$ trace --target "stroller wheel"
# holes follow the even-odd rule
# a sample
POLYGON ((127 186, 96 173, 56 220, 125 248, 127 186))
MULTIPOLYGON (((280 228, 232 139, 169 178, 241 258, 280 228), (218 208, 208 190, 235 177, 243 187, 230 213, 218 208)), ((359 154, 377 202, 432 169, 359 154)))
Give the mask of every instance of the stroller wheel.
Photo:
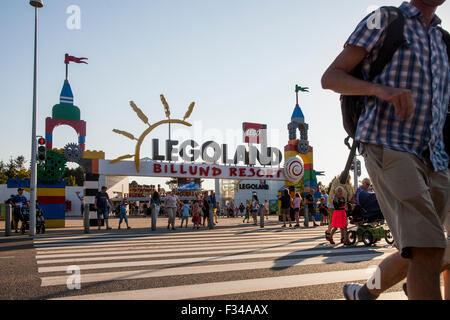
POLYGON ((385 230, 385 240, 388 244, 392 245, 394 243, 394 239, 390 230, 385 230))
POLYGON ((367 231, 364 231, 362 235, 362 240, 366 247, 367 246, 371 246, 374 242, 374 238, 371 232, 367 231))
POLYGON ((355 231, 353 230, 348 232, 348 242, 352 245, 353 245, 357 242, 356 241, 357 236, 355 231))

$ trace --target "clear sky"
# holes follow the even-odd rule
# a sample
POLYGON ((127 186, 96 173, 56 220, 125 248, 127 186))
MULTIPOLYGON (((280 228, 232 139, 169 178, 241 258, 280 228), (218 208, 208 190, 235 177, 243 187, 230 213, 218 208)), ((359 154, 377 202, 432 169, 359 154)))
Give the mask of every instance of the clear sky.
MULTIPOLYGON (((40 11, 38 134, 45 134, 45 118, 51 116, 52 106, 58 103, 64 77, 64 53, 89 58, 89 65, 70 64, 69 77, 77 106, 81 109, 81 118, 87 121, 86 149, 105 151, 107 159, 134 153, 135 143, 112 132, 115 127, 138 135, 146 128, 128 105, 131 99, 148 115, 150 122, 162 120, 165 115, 158 95, 164 94, 171 107, 172 115, 182 118, 191 102, 197 102, 190 119, 194 125, 192 129, 173 128, 172 138, 183 140, 190 135, 200 143, 211 140, 231 145, 242 144, 242 121, 268 124, 269 144, 282 150, 288 139, 287 126, 295 104, 294 84, 310 87, 310 93, 300 95, 301 107, 310 126, 309 139, 314 149, 314 168, 327 173, 318 180, 327 183, 343 169, 348 153, 343 141, 346 135, 342 127, 338 95, 321 89, 320 78, 357 24, 373 6, 400 5, 403 1, 383 0, 306 1, 298 0, 153 0, 44 0, 45 6, 40 11), (78 31, 67 28, 67 7, 77 5, 81 10, 81 27, 78 31)), ((34 20, 34 11, 27 0, 3 0, 0 12, 0 38, 2 42, 0 53, 0 105, 2 117, 0 128, 0 159, 8 160, 10 156, 24 155, 30 159, 34 20)), ((70 142, 77 142, 76 134, 70 127, 60 127, 54 130, 54 147, 61 147, 70 142)), ((445 28, 450 29, 450 5, 447 1, 438 11, 445 28)), ((163 140, 167 139, 167 128, 158 128, 152 136, 163 140)), ((142 151, 150 157, 149 139, 142 151)))

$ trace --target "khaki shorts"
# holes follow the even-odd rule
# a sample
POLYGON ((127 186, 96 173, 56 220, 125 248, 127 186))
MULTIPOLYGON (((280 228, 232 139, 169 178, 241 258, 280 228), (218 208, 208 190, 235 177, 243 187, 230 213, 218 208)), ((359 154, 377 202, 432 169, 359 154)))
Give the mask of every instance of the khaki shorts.
POLYGON ((363 144, 363 151, 366 167, 372 181, 381 209, 394 238, 397 247, 404 258, 411 258, 411 248, 447 248, 447 243, 443 227, 450 205, 450 179, 449 170, 435 172, 414 155, 406 152, 397 151, 381 146, 363 144))

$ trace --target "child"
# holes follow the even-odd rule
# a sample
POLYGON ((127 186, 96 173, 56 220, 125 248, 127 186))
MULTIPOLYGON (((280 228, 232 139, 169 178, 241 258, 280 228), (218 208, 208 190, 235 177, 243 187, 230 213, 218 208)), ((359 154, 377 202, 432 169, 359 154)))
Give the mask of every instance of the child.
POLYGON ((321 215, 321 221, 320 226, 327 225, 328 225, 328 208, 324 197, 323 196, 320 200, 319 211, 321 215))
POLYGON ((188 225, 189 214, 190 210, 190 207, 187 202, 184 202, 183 206, 181 208, 182 213, 181 220, 181 224, 180 228, 184 227, 183 226, 183 222, 186 221, 186 229, 188 225))
POLYGON ((192 221, 194 225, 194 230, 195 228, 199 229, 199 224, 201 221, 200 210, 197 202, 195 202, 193 208, 193 216, 192 221))
POLYGON ((264 207, 264 214, 266 218, 267 221, 269 218, 269 205, 268 200, 265 200, 264 207))
POLYGON ((243 222, 244 224, 246 219, 247 220, 247 224, 248 222, 249 224, 250 212, 251 209, 249 204, 247 204, 246 209, 245 216, 243 222))
POLYGON ((39 233, 45 233, 45 219, 43 215, 41 210, 39 209, 37 209, 36 212, 36 232, 39 233))
POLYGON ((345 245, 351 245, 348 241, 347 234, 347 217, 345 209, 346 203, 345 199, 343 195, 343 188, 340 186, 338 186, 335 191, 335 197, 333 201, 334 210, 332 218, 332 228, 331 232, 328 236, 328 241, 332 244, 336 244, 333 240, 333 236, 338 228, 341 230, 342 239, 345 245))
POLYGON ((126 214, 127 213, 126 206, 127 205, 125 201, 126 200, 122 200, 121 204, 119 206, 119 217, 120 217, 118 229, 122 228, 120 226, 123 220, 125 220, 126 226, 127 224, 127 229, 131 229, 128 224, 128 220, 126 214))

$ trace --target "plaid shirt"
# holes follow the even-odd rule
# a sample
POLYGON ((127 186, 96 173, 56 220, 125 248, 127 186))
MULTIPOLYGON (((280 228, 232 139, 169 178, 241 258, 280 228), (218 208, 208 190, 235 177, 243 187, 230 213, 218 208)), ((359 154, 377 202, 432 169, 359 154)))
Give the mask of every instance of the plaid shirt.
MULTIPOLYGON (((395 116, 395 110, 393 105, 374 97, 368 97, 359 121, 356 137, 360 142, 384 146, 391 149, 409 152, 414 154, 424 162, 430 161, 435 171, 447 170, 449 158, 445 151, 442 133, 448 109, 450 89, 450 68, 445 44, 442 39, 442 33, 436 28, 442 21, 435 15, 428 29, 422 24, 423 16, 419 9, 405 1, 400 7, 405 17, 404 37, 407 43, 398 50, 391 61, 381 74, 375 78, 373 82, 392 87, 410 89, 413 95, 414 107, 413 116, 408 120, 402 121, 395 116)), ((372 27, 369 18, 361 22, 346 43, 365 48, 369 54, 363 62, 363 77, 368 80, 370 66, 375 60, 386 36, 384 32, 387 26, 388 14, 387 10, 380 9, 381 17, 379 26, 372 27)))

